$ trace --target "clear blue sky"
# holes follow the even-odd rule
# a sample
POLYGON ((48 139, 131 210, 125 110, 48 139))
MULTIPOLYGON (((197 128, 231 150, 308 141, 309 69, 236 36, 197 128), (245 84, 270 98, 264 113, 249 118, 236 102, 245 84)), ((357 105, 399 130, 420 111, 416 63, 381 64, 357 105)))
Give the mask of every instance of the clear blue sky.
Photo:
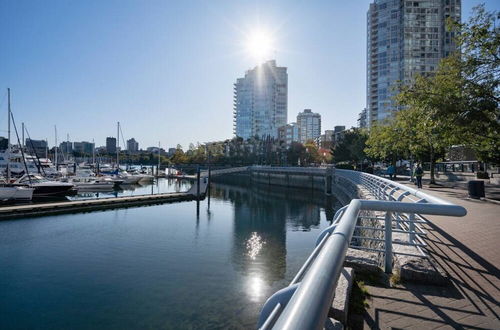
MULTIPOLYGON (((289 122, 295 121, 296 114, 306 107, 322 114, 322 129, 329 129, 336 125, 355 126, 358 113, 365 107, 365 91, 366 13, 370 0, 337 1, 243 1, 91 0, 80 1, 60 0, 31 1, 23 0, 0 0, 0 135, 6 135, 6 87, 12 89, 12 109, 18 123, 25 122, 33 139, 49 139, 49 144, 54 144, 54 124, 58 129, 60 142, 69 134, 72 141, 95 139, 97 145, 104 145, 106 136, 116 136, 116 121, 121 122, 125 138, 135 137, 143 148, 161 143, 165 147, 225 139, 232 137, 233 82, 257 62, 244 51, 242 44, 246 35, 259 24, 274 32, 277 64, 288 67, 289 81, 289 122)), ((463 18, 468 17, 472 6, 484 2, 489 10, 499 9, 499 1, 463 1, 463 18)))

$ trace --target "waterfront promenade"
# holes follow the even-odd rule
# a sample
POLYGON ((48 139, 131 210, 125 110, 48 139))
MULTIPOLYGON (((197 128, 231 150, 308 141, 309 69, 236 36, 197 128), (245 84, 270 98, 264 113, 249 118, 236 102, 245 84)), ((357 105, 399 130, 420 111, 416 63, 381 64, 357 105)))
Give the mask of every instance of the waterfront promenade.
POLYGON ((500 205, 492 202, 467 199, 467 190, 456 188, 435 188, 431 189, 424 187, 425 192, 442 198, 466 208, 468 212, 467 216, 460 218, 454 218, 435 216, 428 216, 429 223, 426 227, 428 234, 426 241, 428 245, 428 252, 440 267, 446 271, 451 281, 448 286, 434 286, 422 284, 404 283, 390 287, 385 285, 367 285, 370 296, 369 307, 363 316, 363 320, 354 321, 358 327, 381 329, 394 328, 427 329, 445 328, 468 329, 500 329, 500 305, 500 281, 499 277, 500 253, 500 205))

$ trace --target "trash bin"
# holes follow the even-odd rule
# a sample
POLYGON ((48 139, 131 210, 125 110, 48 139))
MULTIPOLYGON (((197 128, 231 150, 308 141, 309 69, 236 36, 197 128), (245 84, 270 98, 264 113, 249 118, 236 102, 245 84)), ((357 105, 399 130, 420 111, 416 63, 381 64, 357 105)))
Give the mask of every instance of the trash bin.
POLYGON ((468 189, 469 197, 478 199, 482 197, 485 197, 485 194, 484 181, 478 180, 468 181, 468 189))

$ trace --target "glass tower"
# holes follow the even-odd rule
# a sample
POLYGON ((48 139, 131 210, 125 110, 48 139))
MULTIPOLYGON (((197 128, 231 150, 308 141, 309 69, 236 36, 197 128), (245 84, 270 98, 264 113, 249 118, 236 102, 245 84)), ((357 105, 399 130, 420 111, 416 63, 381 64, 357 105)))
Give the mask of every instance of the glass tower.
POLYGON ((239 78, 234 85, 234 134, 245 139, 256 136, 261 137, 278 137, 278 128, 287 124, 287 100, 288 90, 287 85, 288 79, 286 67, 276 67, 276 61, 272 60, 258 66, 253 69, 246 72, 244 78, 239 78))
POLYGON ((408 84, 419 74, 428 75, 437 69, 440 59, 448 55, 456 49, 453 39, 453 32, 448 32, 446 28, 446 21, 449 16, 456 21, 461 19, 461 0, 418 0, 414 1, 398 0, 376 0, 370 4, 367 16, 367 124, 370 126, 389 117, 398 109, 393 98, 397 93, 397 87, 399 83, 408 84))

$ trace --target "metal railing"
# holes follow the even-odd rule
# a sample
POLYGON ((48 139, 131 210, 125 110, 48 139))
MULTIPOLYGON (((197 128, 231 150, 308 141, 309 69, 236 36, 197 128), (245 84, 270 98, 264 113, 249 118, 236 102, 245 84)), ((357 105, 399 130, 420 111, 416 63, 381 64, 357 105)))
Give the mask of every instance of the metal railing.
POLYGON ((420 214, 455 216, 463 216, 467 213, 464 208, 406 186, 370 174, 345 170, 335 170, 334 180, 349 183, 352 188, 364 190, 375 198, 366 200, 354 199, 347 205, 337 211, 331 226, 322 231, 317 240, 315 248, 288 287, 277 292, 267 300, 262 309, 258 325, 260 329, 323 329, 334 296, 336 287, 344 262, 348 247, 354 247, 384 253, 385 272, 392 273, 392 259, 394 254, 400 254, 421 257, 425 257, 425 243, 421 237, 426 234, 420 224, 426 220, 420 214), (366 240, 380 243, 384 248, 372 248, 364 246, 354 246, 350 243, 354 239, 360 241, 366 240), (420 253, 393 252, 393 244, 412 246, 420 253), (383 238, 373 234, 369 236, 354 236, 356 229, 360 229, 366 232, 383 233, 383 238), (393 240, 393 232, 409 236, 407 242, 393 240), (372 226, 357 225, 359 219, 371 219, 376 225, 372 226))

